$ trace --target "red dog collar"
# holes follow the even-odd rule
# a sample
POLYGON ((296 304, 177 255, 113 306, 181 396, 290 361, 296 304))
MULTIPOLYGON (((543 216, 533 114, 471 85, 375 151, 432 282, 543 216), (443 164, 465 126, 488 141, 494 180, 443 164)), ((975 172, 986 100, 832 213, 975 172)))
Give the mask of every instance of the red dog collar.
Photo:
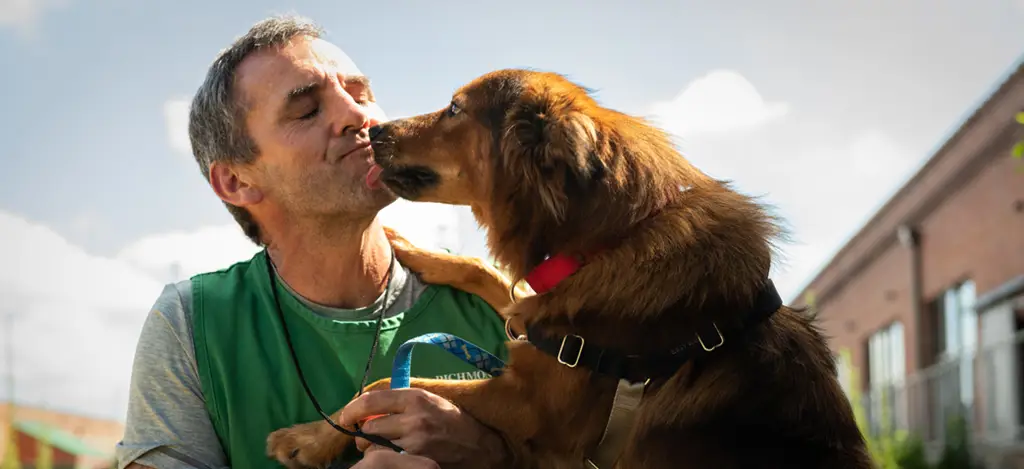
POLYGON ((544 293, 555 287, 557 284, 577 271, 583 265, 580 261, 574 257, 566 255, 558 255, 549 257, 535 268, 526 276, 526 280, 533 290, 539 294, 544 293))

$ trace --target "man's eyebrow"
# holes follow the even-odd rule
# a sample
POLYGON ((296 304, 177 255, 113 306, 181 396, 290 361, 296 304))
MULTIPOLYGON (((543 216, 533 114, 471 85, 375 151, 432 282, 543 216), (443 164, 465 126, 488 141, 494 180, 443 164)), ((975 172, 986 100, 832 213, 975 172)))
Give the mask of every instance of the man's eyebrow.
MULTIPOLYGON (((285 109, 297 102, 303 98, 318 93, 322 87, 322 83, 313 82, 295 88, 287 93, 283 107, 285 109)), ((369 96, 369 99, 374 100, 369 78, 361 75, 355 75, 344 77, 344 86, 355 85, 360 85, 364 87, 369 96)))
POLYGON ((286 105, 301 98, 317 92, 321 85, 318 83, 310 83, 296 88, 288 92, 286 99, 286 105))

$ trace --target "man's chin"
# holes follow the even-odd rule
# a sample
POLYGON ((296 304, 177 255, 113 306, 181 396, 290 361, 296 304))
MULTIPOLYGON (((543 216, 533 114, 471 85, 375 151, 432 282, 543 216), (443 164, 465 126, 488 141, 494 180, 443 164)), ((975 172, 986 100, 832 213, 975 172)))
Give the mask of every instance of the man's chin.
POLYGON ((368 194, 376 207, 378 211, 383 209, 391 205, 401 198, 387 187, 382 185, 379 187, 368 190, 368 194))

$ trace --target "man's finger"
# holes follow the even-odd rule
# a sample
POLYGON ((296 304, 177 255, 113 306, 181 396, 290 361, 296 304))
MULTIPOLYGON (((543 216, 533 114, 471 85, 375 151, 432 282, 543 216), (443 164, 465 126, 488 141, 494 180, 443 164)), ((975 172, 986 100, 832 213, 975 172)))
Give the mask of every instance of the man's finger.
POLYGON ((404 412, 419 394, 418 390, 411 388, 406 389, 386 390, 366 392, 346 405, 342 411, 338 424, 350 427, 369 417, 385 414, 398 414, 404 412))
POLYGON ((351 468, 353 469, 439 469, 439 464, 425 457, 383 451, 375 451, 368 454, 358 463, 351 468))
MULTIPOLYGON (((424 445, 421 438, 409 438, 407 439, 401 439, 391 440, 392 443, 400 447, 405 452, 413 454, 418 454, 423 451, 424 445)), ((373 443, 361 438, 357 438, 356 443, 357 449, 365 454, 377 451, 394 452, 394 449, 383 446, 373 443)))
POLYGON ((372 443, 360 438, 356 440, 357 444, 357 448, 365 454, 376 451, 394 451, 393 449, 372 443))
POLYGON ((368 434, 377 435, 390 440, 401 438, 410 429, 408 414, 393 414, 374 419, 361 427, 362 431, 368 434))

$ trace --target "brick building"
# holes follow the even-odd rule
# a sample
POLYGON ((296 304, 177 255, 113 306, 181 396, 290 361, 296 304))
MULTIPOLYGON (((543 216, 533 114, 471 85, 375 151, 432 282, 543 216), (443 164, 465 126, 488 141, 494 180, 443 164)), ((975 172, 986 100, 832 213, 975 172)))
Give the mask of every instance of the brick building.
POLYGON ((1024 62, 1020 63, 928 161, 838 252, 808 284, 793 303, 811 303, 830 339, 832 348, 841 359, 840 378, 855 378, 864 397, 870 422, 877 428, 883 418, 899 427, 911 429, 932 442, 942 440, 945 419, 954 413, 968 417, 976 438, 984 444, 1013 446, 1024 442, 1021 430, 1024 408, 1024 294, 1024 161, 1010 157, 1012 145, 1024 138, 1024 128, 1014 117, 1024 110, 1024 62), (880 397, 882 390, 889 390, 884 406, 880 397))
POLYGON ((107 468, 112 466, 114 447, 123 435, 124 423, 116 420, 104 419, 28 406, 18 406, 13 408, 14 412, 13 416, 8 413, 13 409, 8 403, 0 403, 0 462, 6 454, 9 437, 7 423, 14 421, 15 440, 18 444, 18 458, 23 463, 22 467, 28 469, 38 456, 38 440, 46 440, 53 449, 51 457, 54 469, 65 467, 72 467, 79 469, 107 468))

